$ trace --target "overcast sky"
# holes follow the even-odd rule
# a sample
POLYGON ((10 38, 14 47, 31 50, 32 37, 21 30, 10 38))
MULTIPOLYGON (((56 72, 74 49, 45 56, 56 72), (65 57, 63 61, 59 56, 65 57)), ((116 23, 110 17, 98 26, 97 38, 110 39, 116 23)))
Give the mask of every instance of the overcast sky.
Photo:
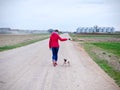
POLYGON ((55 29, 59 29, 62 31, 75 31, 77 27, 91 27, 95 25, 102 26, 111 26, 115 27, 115 29, 120 31, 120 0, 0 0, 0 27, 8 27, 16 29, 33 29, 46 30, 50 28, 55 29))

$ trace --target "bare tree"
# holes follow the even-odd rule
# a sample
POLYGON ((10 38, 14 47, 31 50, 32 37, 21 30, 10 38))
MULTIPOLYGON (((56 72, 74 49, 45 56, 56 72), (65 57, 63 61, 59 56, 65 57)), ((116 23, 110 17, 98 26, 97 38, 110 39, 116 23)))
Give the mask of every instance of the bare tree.
POLYGON ((99 32, 99 27, 96 25, 94 26, 95 32, 99 32))

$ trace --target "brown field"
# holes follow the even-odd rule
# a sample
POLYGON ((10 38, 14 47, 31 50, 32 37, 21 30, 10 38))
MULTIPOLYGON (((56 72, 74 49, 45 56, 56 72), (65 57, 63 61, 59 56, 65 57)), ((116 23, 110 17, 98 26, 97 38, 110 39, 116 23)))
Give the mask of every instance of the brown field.
POLYGON ((120 42, 120 38, 116 38, 112 37, 113 38, 109 37, 111 38, 83 38, 85 39, 81 38, 78 38, 78 42, 79 41, 92 42, 120 42))
POLYGON ((110 34, 104 35, 99 34, 101 35, 98 34, 93 35, 95 34, 92 35, 88 34, 88 35, 85 34, 81 35, 83 34, 78 34, 77 37, 78 42, 79 41, 92 42, 120 42, 120 34, 116 35, 118 34, 108 35, 110 34))
POLYGON ((0 34, 0 47, 5 46, 13 45, 24 42, 28 41, 33 40, 41 39, 49 36, 48 34, 46 35, 47 34, 34 35, 36 34, 24 35, 12 35, 6 34, 8 35, 4 34, 0 34))

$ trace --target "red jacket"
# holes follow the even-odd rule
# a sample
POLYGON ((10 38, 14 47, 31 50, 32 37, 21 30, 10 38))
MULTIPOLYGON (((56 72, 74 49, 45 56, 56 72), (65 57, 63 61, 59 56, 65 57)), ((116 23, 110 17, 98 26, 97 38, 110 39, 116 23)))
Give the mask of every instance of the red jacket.
POLYGON ((49 48, 55 47, 59 47, 59 43, 58 40, 62 41, 66 41, 68 39, 66 38, 62 38, 55 32, 53 32, 50 37, 49 42, 49 48))

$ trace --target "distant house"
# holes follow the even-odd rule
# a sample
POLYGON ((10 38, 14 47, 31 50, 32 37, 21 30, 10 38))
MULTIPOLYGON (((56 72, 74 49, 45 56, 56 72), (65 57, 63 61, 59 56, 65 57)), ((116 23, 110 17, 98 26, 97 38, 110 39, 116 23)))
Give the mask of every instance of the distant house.
POLYGON ((112 33, 116 30, 115 29, 114 27, 101 27, 95 26, 93 27, 78 27, 76 30, 77 33, 112 33))

